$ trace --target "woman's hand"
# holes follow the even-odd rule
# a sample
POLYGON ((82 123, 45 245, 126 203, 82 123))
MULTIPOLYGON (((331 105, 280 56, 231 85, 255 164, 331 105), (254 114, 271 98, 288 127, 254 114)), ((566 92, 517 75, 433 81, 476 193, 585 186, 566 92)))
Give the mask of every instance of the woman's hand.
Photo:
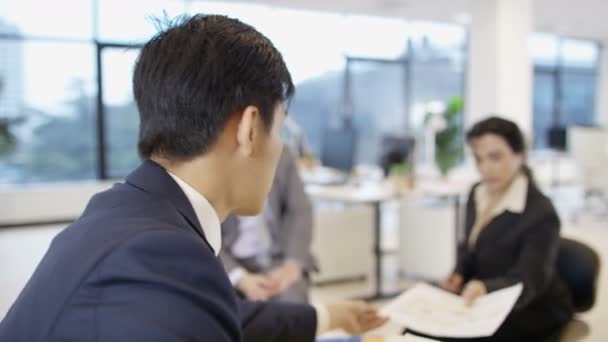
POLYGON ((467 305, 472 305, 476 299, 483 296, 487 294, 487 289, 484 283, 478 280, 472 280, 466 284, 462 293, 462 297, 463 297, 467 305))
POLYGON ((461 292, 464 280, 463 276, 461 274, 457 273, 453 273, 441 283, 441 287, 445 290, 453 293, 458 294, 461 292))

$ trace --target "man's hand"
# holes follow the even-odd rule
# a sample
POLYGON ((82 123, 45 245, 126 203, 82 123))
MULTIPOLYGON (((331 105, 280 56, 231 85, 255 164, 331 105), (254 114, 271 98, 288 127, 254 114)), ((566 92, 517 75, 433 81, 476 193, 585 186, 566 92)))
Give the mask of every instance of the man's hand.
POLYGON ((487 289, 484 283, 478 280, 473 280, 468 282, 464 288, 462 295, 467 305, 472 305, 476 299, 483 296, 487 294, 487 289))
POLYGON ((288 261, 271 271, 267 276, 277 284, 276 291, 273 295, 279 294, 288 289, 302 278, 302 268, 296 262, 288 261))
POLYGON ((267 300, 273 296, 277 293, 278 283, 269 277, 264 275, 250 273, 246 273, 238 282, 237 287, 245 296, 248 300, 267 300))
POLYGON ((457 294, 461 292, 464 281, 463 276, 458 273, 454 273, 451 275, 442 282, 441 286, 444 290, 457 294))
POLYGON ((360 335, 368 331, 379 327, 386 323, 387 319, 380 317, 375 309, 369 305, 363 302, 341 302, 327 305, 327 307, 330 317, 330 330, 341 329, 352 335, 360 335))

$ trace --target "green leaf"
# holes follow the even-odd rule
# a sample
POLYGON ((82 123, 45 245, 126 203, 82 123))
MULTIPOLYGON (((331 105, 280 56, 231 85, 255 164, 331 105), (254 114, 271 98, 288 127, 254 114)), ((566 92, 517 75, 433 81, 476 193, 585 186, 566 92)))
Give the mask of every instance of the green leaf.
POLYGON ((435 158, 437 166, 441 173, 444 176, 460 161, 463 155, 463 147, 460 143, 461 133, 461 118, 464 102, 461 97, 453 97, 448 103, 446 109, 442 115, 445 119, 448 127, 443 131, 438 133, 435 138, 435 158))

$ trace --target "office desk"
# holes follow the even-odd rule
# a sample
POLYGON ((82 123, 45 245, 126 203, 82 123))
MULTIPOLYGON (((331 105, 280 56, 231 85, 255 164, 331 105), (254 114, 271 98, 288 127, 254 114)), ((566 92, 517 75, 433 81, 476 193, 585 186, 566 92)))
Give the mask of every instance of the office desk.
POLYGON ((357 186, 347 185, 322 186, 318 185, 310 185, 306 187, 306 191, 312 198, 330 201, 335 201, 348 204, 362 204, 371 205, 374 210, 374 244, 373 253, 375 257, 374 277, 375 283, 373 293, 365 299, 372 300, 395 296, 396 293, 387 294, 382 292, 382 281, 383 277, 382 270, 382 248, 381 243, 382 239, 381 214, 381 209, 380 207, 383 202, 397 198, 397 194, 392 187, 387 184, 382 184, 374 186, 357 186))
POLYGON ((454 226, 456 230, 454 245, 457 247, 464 234, 462 228, 463 224, 461 216, 462 212, 462 197, 466 195, 473 183, 465 181, 435 180, 430 179, 420 181, 415 191, 412 192, 411 195, 439 197, 448 199, 452 201, 454 206, 454 226))
POLYGON ((341 185, 306 185, 306 191, 313 199, 351 204, 357 204, 372 205, 374 212, 374 231, 373 254, 375 258, 374 263, 374 285, 371 295, 364 299, 373 300, 393 297, 401 292, 383 292, 383 258, 386 254, 382 247, 382 216, 381 204, 388 201, 402 199, 415 196, 433 196, 452 199, 455 207, 456 245, 459 240, 461 197, 463 186, 453 183, 435 181, 421 181, 415 189, 405 192, 396 192, 393 184, 388 181, 376 184, 360 185, 347 184, 341 185))

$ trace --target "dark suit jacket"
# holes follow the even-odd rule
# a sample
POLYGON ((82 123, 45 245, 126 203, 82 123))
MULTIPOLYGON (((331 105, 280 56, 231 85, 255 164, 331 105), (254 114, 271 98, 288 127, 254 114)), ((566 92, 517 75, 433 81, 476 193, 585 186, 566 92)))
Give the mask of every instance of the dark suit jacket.
MULTIPOLYGON (((282 261, 289 259, 299 262, 305 271, 309 272, 317 270, 316 261, 311 253, 311 247, 313 230, 313 213, 311 201, 305 192, 304 186, 299 174, 295 159, 286 147, 284 148, 277 167, 276 173, 265 211, 266 224, 272 240, 271 254, 274 260, 282 261)), ((220 257, 228 272, 238 267, 245 268, 233 254, 232 249, 240 234, 238 217, 232 215, 228 217, 222 225, 222 242, 223 246, 220 257)))
MULTIPOLYGON (((560 221, 550 200, 542 194, 534 183, 530 181, 524 213, 518 214, 507 211, 495 217, 480 233, 473 251, 468 248, 467 241, 476 218, 475 186, 471 192, 467 206, 466 219, 466 239, 459 245, 456 271, 464 276, 465 280, 476 279, 483 281, 489 292, 522 282, 525 288, 515 307, 514 313, 525 311, 535 312, 555 322, 569 319, 573 312, 567 289, 556 273, 556 261, 559 244, 560 221)), ((528 326, 536 324, 528 322, 528 326)))
POLYGON ((238 300, 221 264, 206 241, 193 209, 188 200, 173 179, 159 165, 147 160, 127 178, 126 182, 94 196, 80 218, 57 236, 32 277, 0 325, 0 341, 22 342, 81 341, 227 341, 313 341, 316 328, 316 316, 313 308, 285 303, 261 303, 243 302, 238 300))

